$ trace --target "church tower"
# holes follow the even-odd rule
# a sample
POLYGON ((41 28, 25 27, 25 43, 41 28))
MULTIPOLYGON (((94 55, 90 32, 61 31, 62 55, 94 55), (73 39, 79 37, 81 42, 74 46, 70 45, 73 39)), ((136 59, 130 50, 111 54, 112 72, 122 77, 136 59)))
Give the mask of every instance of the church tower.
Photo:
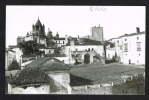
POLYGON ((56 38, 59 38, 59 35, 57 31, 56 38))

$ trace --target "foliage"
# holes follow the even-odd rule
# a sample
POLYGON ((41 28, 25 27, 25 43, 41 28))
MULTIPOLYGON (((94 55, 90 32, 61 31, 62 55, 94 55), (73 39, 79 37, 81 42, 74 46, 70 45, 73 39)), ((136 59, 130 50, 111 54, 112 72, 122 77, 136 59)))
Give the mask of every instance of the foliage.
POLYGON ((53 50, 55 50, 55 53, 60 53, 61 51, 61 47, 57 47, 53 50))
POLYGON ((11 64, 11 65, 8 66, 8 70, 19 70, 20 68, 18 62, 14 60, 11 64))
POLYGON ((27 42, 22 42, 18 44, 19 48, 22 49, 24 55, 26 55, 33 54, 35 50, 36 51, 37 51, 39 50, 35 49, 36 45, 37 45, 35 41, 25 41, 27 42))

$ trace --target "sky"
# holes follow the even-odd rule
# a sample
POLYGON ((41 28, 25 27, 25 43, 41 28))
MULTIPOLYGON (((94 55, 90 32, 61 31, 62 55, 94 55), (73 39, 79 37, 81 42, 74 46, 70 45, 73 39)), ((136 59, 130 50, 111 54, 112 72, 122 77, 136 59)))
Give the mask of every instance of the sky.
POLYGON ((54 36, 58 32, 60 37, 65 37, 65 35, 76 37, 79 35, 80 37, 83 36, 90 35, 90 28, 96 26, 100 25, 103 29, 104 39, 108 40, 108 39, 120 36, 120 35, 134 33, 136 32, 136 27, 140 27, 140 31, 145 31, 146 26, 146 17, 145 19, 146 14, 146 10, 145 6, 20 6, 16 6, 12 5, 14 6, 6 6, 6 47, 8 47, 8 45, 16 45, 17 43, 17 37, 20 36, 26 36, 27 32, 33 31, 32 30, 32 25, 36 23, 39 16, 41 23, 45 25, 45 31, 47 34, 48 28, 52 31, 54 36))

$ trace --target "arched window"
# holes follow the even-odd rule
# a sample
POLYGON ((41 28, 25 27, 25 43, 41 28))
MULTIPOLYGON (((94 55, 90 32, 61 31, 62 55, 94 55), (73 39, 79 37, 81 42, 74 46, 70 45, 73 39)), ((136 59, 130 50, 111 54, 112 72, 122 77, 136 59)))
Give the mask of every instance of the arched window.
POLYGON ((92 48, 92 51, 94 51, 94 48, 92 48))
POLYGON ((90 48, 87 50, 90 51, 90 48))

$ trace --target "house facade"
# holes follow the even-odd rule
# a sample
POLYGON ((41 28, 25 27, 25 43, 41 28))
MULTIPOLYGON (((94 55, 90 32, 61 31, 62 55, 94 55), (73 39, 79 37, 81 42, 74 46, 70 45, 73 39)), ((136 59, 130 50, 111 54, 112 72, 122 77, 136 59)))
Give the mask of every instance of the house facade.
MULTIPOLYGON (((115 51, 117 55, 119 58, 119 62, 121 62, 127 64, 143 65, 145 65, 145 33, 147 32, 140 32, 138 29, 137 27, 137 31, 136 33, 126 34, 119 37, 115 38, 109 41, 112 42, 115 44, 115 51)), ((108 56, 107 54, 106 56, 108 56)))

